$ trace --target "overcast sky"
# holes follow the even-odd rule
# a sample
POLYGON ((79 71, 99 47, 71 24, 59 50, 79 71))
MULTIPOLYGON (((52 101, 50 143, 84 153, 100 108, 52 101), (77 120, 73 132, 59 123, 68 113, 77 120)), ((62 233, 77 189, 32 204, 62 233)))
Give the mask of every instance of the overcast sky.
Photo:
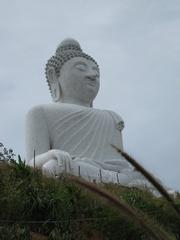
POLYGON ((95 58, 101 68, 101 86, 99 94, 94 103, 94 107, 102 109, 111 109, 118 113, 125 121, 125 128, 123 132, 124 149, 133 156, 148 169, 161 179, 168 186, 180 190, 180 82, 180 0, 114 0, 110 1, 100 0, 33 0, 29 1, 19 0, 0 0, 0 107, 1 111, 0 122, 0 141, 5 145, 14 149, 15 153, 25 157, 24 129, 25 117, 26 112, 33 106, 43 103, 49 103, 51 100, 44 74, 44 67, 47 60, 54 52, 56 47, 64 38, 73 37, 79 41, 84 51, 95 58))

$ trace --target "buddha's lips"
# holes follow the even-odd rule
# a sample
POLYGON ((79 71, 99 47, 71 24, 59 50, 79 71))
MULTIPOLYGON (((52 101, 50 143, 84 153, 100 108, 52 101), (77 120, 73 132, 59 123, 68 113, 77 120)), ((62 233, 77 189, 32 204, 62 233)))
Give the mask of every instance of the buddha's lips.
POLYGON ((93 86, 97 85, 96 84, 96 78, 92 77, 87 77, 88 81, 88 85, 93 86))
POLYGON ((86 83, 90 86, 94 86, 93 87, 97 84, 94 82, 90 82, 86 83))

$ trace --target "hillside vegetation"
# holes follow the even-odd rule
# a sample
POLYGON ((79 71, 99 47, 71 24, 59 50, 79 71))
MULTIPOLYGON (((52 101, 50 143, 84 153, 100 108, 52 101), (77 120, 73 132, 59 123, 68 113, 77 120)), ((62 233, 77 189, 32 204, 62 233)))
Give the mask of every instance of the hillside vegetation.
MULTIPOLYGON (((78 181, 89 184, 81 180, 77 180, 69 176, 61 176, 57 178, 50 178, 43 176, 40 170, 29 168, 19 157, 19 164, 12 160, 10 161, 0 160, 0 240, 10 240, 18 239, 27 240, 31 239, 70 240, 100 239, 115 240, 130 240, 167 239, 180 239, 180 219, 169 204, 162 198, 157 198, 147 191, 143 191, 135 188, 126 188, 119 185, 111 184, 91 184, 90 188, 78 183, 78 181), (89 191, 93 185, 100 193, 89 191), (117 206, 114 201, 120 201, 123 207, 117 206), (133 211, 135 218, 127 212, 133 211), (109 197, 102 194, 107 193, 109 197), (136 220, 136 214, 139 221, 136 220)), ((180 205, 180 199, 178 195, 175 200, 177 206, 180 205)))

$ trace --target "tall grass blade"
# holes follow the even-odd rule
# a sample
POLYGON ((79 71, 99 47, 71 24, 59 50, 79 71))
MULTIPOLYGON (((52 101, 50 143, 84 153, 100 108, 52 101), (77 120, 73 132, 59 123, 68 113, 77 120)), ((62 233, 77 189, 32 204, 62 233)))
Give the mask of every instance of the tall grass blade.
POLYGON ((142 212, 140 217, 139 214, 138 214, 131 208, 126 204, 121 201, 104 190, 101 189, 95 185, 84 180, 82 180, 76 177, 70 176, 69 175, 69 179, 73 182, 90 191, 95 193, 99 196, 106 200, 107 200, 121 212, 131 219, 133 219, 135 223, 142 227, 147 233, 149 233, 151 238, 149 239, 158 240, 170 240, 175 239, 161 229, 156 226, 153 225, 155 224, 151 222, 147 223, 147 219, 144 218, 142 212))
POLYGON ((133 158, 128 154, 120 149, 113 145, 111 146, 114 147, 128 162, 136 168, 136 170, 137 170, 142 173, 145 178, 149 180, 154 187, 159 191, 170 204, 175 211, 178 216, 180 217, 180 210, 178 206, 176 204, 173 199, 168 193, 164 187, 157 181, 153 175, 149 172, 133 158))

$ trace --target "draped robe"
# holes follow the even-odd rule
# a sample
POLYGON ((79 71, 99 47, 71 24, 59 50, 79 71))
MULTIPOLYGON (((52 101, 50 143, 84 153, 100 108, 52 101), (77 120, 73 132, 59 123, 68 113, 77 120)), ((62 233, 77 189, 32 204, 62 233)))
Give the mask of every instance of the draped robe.
POLYGON ((122 184, 127 185, 138 180, 142 181, 142 176, 133 169, 123 158, 112 145, 122 149, 122 136, 121 132, 123 128, 123 121, 121 117, 112 111, 94 109, 72 104, 62 103, 58 103, 54 104, 42 105, 34 108, 28 113, 26 125, 26 136, 27 156, 27 160, 33 159, 34 149, 37 156, 51 149, 57 149, 65 151, 69 153, 73 159, 72 164, 72 168, 76 176, 78 167, 81 166, 81 175, 85 178, 92 178, 98 180, 99 174, 104 175, 102 177, 106 182, 110 181, 115 182, 120 181, 122 184), (100 173, 99 168, 103 171, 100 173))

